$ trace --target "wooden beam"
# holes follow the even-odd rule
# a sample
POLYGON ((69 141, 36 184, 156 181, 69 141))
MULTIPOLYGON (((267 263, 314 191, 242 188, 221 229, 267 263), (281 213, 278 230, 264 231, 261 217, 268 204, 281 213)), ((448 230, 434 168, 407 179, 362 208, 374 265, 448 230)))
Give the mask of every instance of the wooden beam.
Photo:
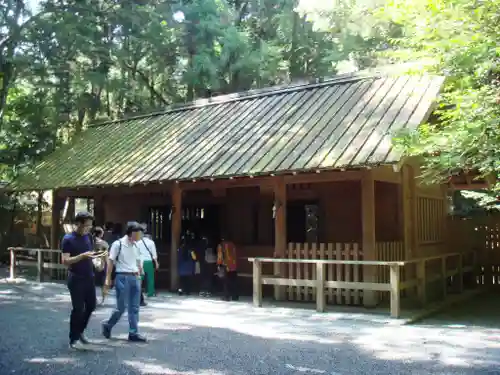
POLYGON ((405 260, 408 260, 418 256, 417 241, 417 211, 416 207, 417 203, 417 197, 415 175, 413 166, 409 165, 404 165, 401 171, 403 186, 402 202, 403 210, 403 238, 405 249, 405 260))
POLYGON ((59 197, 56 191, 52 191, 52 197, 51 220, 51 226, 50 245, 52 249, 59 249, 59 240, 61 225, 61 212, 64 207, 65 200, 63 198, 59 197))
POLYGON ((216 188, 212 189, 212 196, 218 198, 224 198, 226 195, 226 189, 222 188, 216 188))
POLYGON ((258 186, 266 190, 273 189, 277 179, 283 179, 285 184, 317 183, 328 182, 353 181, 358 181, 361 179, 362 171, 356 170, 348 171, 326 171, 318 173, 302 173, 273 176, 253 177, 255 178, 245 177, 240 177, 232 179, 216 179, 212 181, 205 180, 192 182, 180 182, 179 184, 183 190, 193 190, 214 189, 221 188, 226 189, 230 188, 258 186))
MULTIPOLYGON (((376 245, 375 218, 375 186, 373 174, 371 170, 366 170, 363 174, 361 182, 362 226, 362 249, 364 256, 364 260, 369 261, 373 261, 377 260, 376 245)), ((368 282, 377 283, 377 268, 372 266, 364 266, 363 272, 364 278, 363 282, 368 282)), ((363 299, 364 305, 372 307, 377 305, 377 294, 372 291, 366 291, 365 289, 363 299)))
POLYGON ((58 195, 65 197, 76 197, 87 198, 85 197, 95 198, 101 196, 117 194, 140 194, 161 193, 168 194, 174 182, 169 182, 167 183, 157 183, 141 184, 130 186, 121 185, 117 186, 88 187, 65 189, 58 189, 58 195))
POLYGON ((104 225, 105 221, 104 199, 104 196, 100 195, 93 197, 94 201, 94 215, 95 221, 97 225, 104 225))
POLYGON ((392 183, 396 184, 400 184, 401 182, 401 177, 400 173, 396 172, 392 166, 380 166, 373 169, 374 180, 376 181, 392 183))
MULTIPOLYGON (((62 230, 62 224, 63 220, 62 215, 62 211, 64 208, 66 201, 66 199, 58 195, 58 191, 53 190, 52 193, 51 225, 50 242, 50 247, 53 249, 60 249, 60 241, 62 230)), ((60 263, 60 254, 52 253, 50 256, 52 263, 60 263)), ((58 275, 59 271, 56 269, 51 269, 51 277, 55 279, 58 275)))
POLYGON ((329 182, 352 181, 359 181, 363 172, 360 170, 336 170, 334 171, 326 171, 295 173, 289 173, 281 175, 273 175, 257 177, 246 176, 230 178, 207 179, 177 182, 172 181, 144 183, 126 186, 127 185, 111 185, 90 187, 66 188, 57 189, 60 196, 69 197, 79 197, 84 198, 102 196, 110 194, 134 194, 163 193, 168 194, 174 184, 178 184, 183 191, 194 190, 203 190, 222 189, 257 186, 272 189, 276 178, 283 178, 286 184, 316 183, 329 182))
POLYGON ((182 191, 179 185, 176 184, 172 186, 171 194, 172 208, 171 227, 170 270, 170 277, 171 275, 170 286, 173 291, 178 290, 178 284, 177 257, 177 250, 180 244, 181 229, 182 219, 182 191))
POLYGON ((63 218, 63 222, 68 223, 73 223, 73 221, 75 217, 76 212, 75 201, 76 197, 68 197, 66 200, 65 207, 66 205, 66 210, 63 218))
POLYGON ((318 173, 304 174, 290 175, 284 176, 286 184, 315 183, 328 182, 353 181, 357 181, 361 180, 364 171, 358 170, 351 170, 347 171, 331 171, 318 173))
POLYGON ((491 189, 491 184, 487 182, 475 182, 471 184, 457 184, 449 183, 449 189, 453 191, 454 190, 476 190, 487 189, 491 189))
POLYGON ((397 266, 391 266, 390 269, 390 310, 392 318, 399 318, 401 313, 400 280, 400 268, 397 266))
MULTIPOLYGON (((275 218, 274 222, 275 226, 275 247, 274 251, 276 256, 281 258, 285 257, 287 245, 287 228, 286 223, 287 209, 287 193, 286 184, 284 178, 279 177, 275 179, 274 192, 274 196, 275 218)), ((275 300, 281 300, 284 296, 284 289, 278 286, 274 288, 275 300)), ((274 273, 277 276, 284 275, 285 268, 283 264, 275 264, 274 273)))
POLYGON ((261 280, 262 276, 262 264, 257 260, 253 262, 253 305, 256 307, 262 307, 262 284, 261 280))

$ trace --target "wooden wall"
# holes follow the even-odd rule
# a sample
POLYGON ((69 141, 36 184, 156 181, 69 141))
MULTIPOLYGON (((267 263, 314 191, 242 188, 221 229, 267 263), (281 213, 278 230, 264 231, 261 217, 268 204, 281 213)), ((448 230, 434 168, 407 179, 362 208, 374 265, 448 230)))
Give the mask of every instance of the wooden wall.
MULTIPOLYGON (((438 254, 448 251, 445 245, 446 195, 442 187, 419 185, 413 180, 414 193, 408 191, 408 174, 396 172, 386 167, 374 184, 375 208, 375 239, 377 243, 397 244, 397 251, 391 248, 376 249, 376 258, 395 258, 420 257, 438 254), (410 224, 415 240, 414 246, 410 243, 405 222, 410 224), (410 200, 413 204, 415 215, 410 220, 406 220, 410 200), (406 250, 410 247, 417 250, 411 254, 406 250)), ((345 173, 351 173, 350 180, 308 183, 290 183, 286 186, 288 227, 288 237, 286 243, 322 243, 363 244, 362 231, 361 180, 350 172, 345 173), (305 231, 305 205, 317 209, 317 224, 315 236, 300 241, 296 239, 296 231, 305 231), (300 220, 292 220, 293 214, 298 216, 300 220)), ((218 207, 218 223, 222 234, 234 241, 240 249, 239 257, 258 256, 271 256, 275 250, 274 241, 275 222, 273 215, 274 195, 272 182, 260 186, 226 187, 221 183, 213 186, 200 184, 211 189, 185 190, 182 195, 182 207, 218 207)), ((144 186, 140 188, 102 188, 96 194, 104 220, 125 224, 132 220, 147 221, 151 216, 150 208, 161 211, 163 231, 168 234, 156 239, 162 270, 160 277, 167 285, 170 248, 170 211, 171 199, 168 187, 157 185, 155 189, 144 186)), ((244 265, 241 272, 250 272, 249 265, 244 265)), ((417 167, 411 176, 420 174, 417 167)))
POLYGON ((418 248, 416 257, 427 257, 442 254, 448 252, 448 248, 446 245, 446 228, 449 202, 448 201, 446 189, 440 185, 427 185, 417 184, 416 191, 417 195, 416 208, 416 233, 418 248))
MULTIPOLYGON (((220 213, 220 225, 224 233, 239 245, 250 246, 272 246, 274 241, 273 196, 272 191, 262 190, 258 187, 229 188, 222 192, 214 194, 209 191, 201 192, 184 192, 183 197, 183 205, 197 205, 202 206, 212 204, 219 205, 220 213)), ((326 183, 291 185, 287 186, 288 205, 292 205, 296 202, 305 202, 318 205, 318 243, 360 243, 362 234, 361 219, 361 186, 359 181, 343 181, 326 183)), ((105 220, 124 224, 132 220, 147 221, 149 207, 170 207, 170 195, 166 193, 107 194, 102 200, 105 220)), ((376 210, 376 231, 377 241, 401 241, 400 203, 397 184, 375 182, 376 210)), ((169 222, 163 224, 168 226, 169 222)))

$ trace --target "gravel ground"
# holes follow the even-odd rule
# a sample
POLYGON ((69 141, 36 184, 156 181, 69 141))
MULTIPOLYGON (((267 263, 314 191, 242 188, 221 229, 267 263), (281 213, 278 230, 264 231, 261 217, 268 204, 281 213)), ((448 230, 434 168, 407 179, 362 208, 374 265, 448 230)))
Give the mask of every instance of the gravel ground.
POLYGON ((113 340, 106 340, 100 336, 100 321, 110 315, 112 301, 97 310, 91 321, 88 336, 94 342, 85 350, 71 351, 67 346, 68 319, 70 307, 69 298, 63 286, 50 284, 14 286, 0 281, 0 374, 126 375, 131 374, 192 375, 281 375, 316 375, 379 374, 388 375, 419 374, 500 374, 500 329, 490 325, 483 327, 478 324, 469 324, 455 315, 456 324, 452 324, 446 316, 438 317, 424 325, 414 326, 402 326, 376 320, 372 322, 347 314, 317 314, 310 310, 283 308, 271 308, 255 309, 245 302, 225 302, 165 295, 151 299, 148 307, 141 310, 141 330, 149 339, 148 344, 131 344, 126 341, 127 322, 126 317, 115 327, 113 340))

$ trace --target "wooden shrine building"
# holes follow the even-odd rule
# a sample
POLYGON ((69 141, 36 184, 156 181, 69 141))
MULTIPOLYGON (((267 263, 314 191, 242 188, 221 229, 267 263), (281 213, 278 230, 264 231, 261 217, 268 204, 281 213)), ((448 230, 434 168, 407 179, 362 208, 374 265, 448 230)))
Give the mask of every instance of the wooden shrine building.
MULTIPOLYGON (((182 230, 195 228, 217 238, 222 232, 237 244, 240 258, 274 255, 293 258, 324 257, 338 259, 379 260, 402 260, 445 253, 445 226, 448 207, 447 187, 418 184, 419 165, 417 160, 403 160, 391 143, 392 136, 402 129, 415 129, 429 117, 444 78, 433 76, 386 76, 350 74, 318 83, 275 88, 212 98, 162 112, 92 126, 71 142, 52 153, 30 173, 18 179, 9 188, 17 190, 54 190, 52 247, 56 247, 61 234, 61 211, 67 198, 84 197, 93 199, 95 217, 99 226, 106 221, 125 223, 130 220, 147 221, 159 249, 161 268, 159 276, 160 286, 174 288, 177 282, 175 253, 182 230)), ((342 271, 342 277, 375 281, 388 276, 367 267, 361 270, 342 271)), ((374 303, 368 291, 364 296, 346 297, 342 303, 374 303)), ((251 264, 241 259, 239 269, 243 275, 251 272, 251 264)))

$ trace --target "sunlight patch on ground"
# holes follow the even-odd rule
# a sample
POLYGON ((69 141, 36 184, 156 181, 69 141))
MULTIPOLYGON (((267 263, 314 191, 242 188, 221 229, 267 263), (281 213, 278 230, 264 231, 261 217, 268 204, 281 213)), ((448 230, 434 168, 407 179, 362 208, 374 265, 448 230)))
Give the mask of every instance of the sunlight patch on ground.
POLYGON ((155 320, 150 320, 138 323, 140 327, 157 329, 160 328, 163 330, 179 331, 182 330, 190 330, 193 328, 192 326, 172 323, 171 319, 153 319, 155 320))
MULTIPOLYGON (((435 327, 423 327, 408 326, 395 328, 387 327, 380 329, 368 329, 360 330, 358 337, 352 340, 354 344, 378 358, 385 360, 402 360, 421 361, 438 360, 443 364, 464 367, 472 367, 476 365, 492 364, 491 360, 481 356, 485 349, 500 349, 500 345, 498 333, 494 336, 479 329, 467 330, 444 331, 435 327)), ((500 358, 494 360, 495 364, 500 366, 500 358)))
POLYGON ((28 281, 24 278, 2 278, 0 281, 1 284, 26 284, 27 282, 28 281))
POLYGON ((25 359, 25 362, 31 363, 42 364, 69 364, 78 362, 73 358, 65 357, 48 358, 39 357, 35 358, 25 359))
POLYGON ((290 319, 284 319, 274 316, 252 316, 251 309, 247 307, 246 312, 234 313, 234 312, 222 314, 217 314, 208 309, 200 309, 207 311, 171 311, 165 315, 164 309, 152 311, 148 314, 153 328, 165 329, 164 327, 183 325, 199 326, 200 327, 229 329, 235 332, 262 338, 301 341, 312 341, 327 344, 336 344, 341 341, 332 337, 322 337, 314 334, 318 327, 318 323, 313 323, 316 327, 306 325, 302 327, 297 323, 292 322, 290 319))
POLYGON ((0 294, 0 300, 5 301, 13 301, 20 300, 24 297, 22 297, 16 294, 0 294))
MULTIPOLYGON (((500 366, 500 358, 487 353, 500 350, 500 329, 466 326, 462 324, 411 326, 394 325, 389 322, 383 324, 383 318, 376 317, 371 323, 367 314, 337 313, 320 314, 303 308, 277 307, 254 308, 249 302, 231 302, 193 297, 182 297, 166 294, 148 300, 148 306, 141 310, 141 327, 158 330, 158 339, 162 339, 162 331, 173 331, 192 330, 197 327, 226 329, 237 333, 260 338, 319 343, 332 345, 348 343, 378 359, 386 361, 416 361, 433 362, 438 361, 441 365, 468 368, 476 366, 500 366)), ((65 286, 60 284, 55 288, 48 288, 42 292, 44 296, 23 296, 34 301, 38 300, 46 302, 65 302, 70 309, 70 299, 65 286)), ((136 362, 143 366, 140 370, 150 374, 169 374, 190 375, 190 372, 174 372, 156 364, 146 371, 142 363, 136 362)), ((95 318, 108 318, 115 300, 111 297, 105 307, 97 309, 95 318)), ((333 374, 327 370, 302 368, 297 364, 288 364, 295 367, 293 372, 315 373, 328 375, 333 374)), ((13 288, 14 292, 7 290, 0 294, 0 299, 16 298, 15 289, 21 288, 13 288)), ((219 374, 209 370, 195 374, 219 374)), ((122 319, 125 326, 127 319, 122 319)))
POLYGON ((311 374, 333 375, 340 375, 340 373, 329 371, 311 368, 300 366, 295 366, 290 364, 286 364, 285 367, 295 372, 311 374))
POLYGON ((212 370, 196 370, 195 372, 191 371, 177 371, 162 365, 152 364, 144 362, 138 361, 130 361, 129 360, 122 362, 125 364, 135 369, 143 374, 154 375, 152 374, 165 375, 226 375, 223 373, 218 371, 212 370))

